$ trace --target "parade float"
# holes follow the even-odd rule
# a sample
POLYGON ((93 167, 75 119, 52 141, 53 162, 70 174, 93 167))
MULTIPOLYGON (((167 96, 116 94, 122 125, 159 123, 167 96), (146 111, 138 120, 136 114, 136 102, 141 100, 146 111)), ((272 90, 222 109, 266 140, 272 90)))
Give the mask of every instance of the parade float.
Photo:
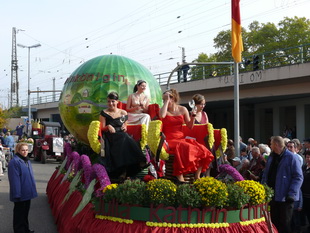
MULTIPOLYGON (((268 204, 274 192, 269 188, 254 181, 243 180, 242 176, 235 170, 225 165, 219 165, 218 170, 231 176, 234 182, 227 184, 213 177, 205 177, 187 184, 177 185, 173 183, 161 168, 163 164, 167 164, 166 171, 168 175, 170 155, 165 151, 165 147, 161 145, 161 120, 152 120, 147 131, 143 126, 138 127, 138 136, 133 134, 140 143, 142 150, 148 145, 147 155, 148 161, 152 161, 156 169, 155 174, 148 170, 138 179, 129 179, 119 184, 111 182, 104 166, 92 161, 93 155, 100 156, 100 143, 98 139, 100 132, 99 112, 106 107, 106 96, 111 90, 120 93, 121 102, 125 102, 137 80, 142 79, 148 83, 147 93, 154 104, 161 104, 161 88, 147 69, 136 62, 120 56, 107 55, 100 57, 94 58, 77 69, 66 81, 59 105, 61 116, 67 128, 80 142, 92 149, 92 156, 72 147, 68 142, 65 146, 66 158, 53 174, 50 179, 47 186, 47 195, 59 232, 111 232, 115 233, 132 232, 150 232, 167 233, 186 232, 191 233, 202 232, 277 232, 270 220, 270 215, 268 211, 268 204)), ((184 132, 195 137, 213 151, 216 158, 220 160, 221 152, 226 148, 227 140, 227 134, 225 129, 216 129, 210 124, 194 127, 194 131, 184 132)))

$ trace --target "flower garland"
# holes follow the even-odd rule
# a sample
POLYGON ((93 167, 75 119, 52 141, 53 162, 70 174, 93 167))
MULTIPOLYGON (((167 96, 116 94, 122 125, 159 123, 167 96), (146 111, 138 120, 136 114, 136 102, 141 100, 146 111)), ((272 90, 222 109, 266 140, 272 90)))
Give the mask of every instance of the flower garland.
POLYGON ((214 129, 212 124, 210 123, 207 124, 208 130, 208 134, 209 132, 208 138, 209 148, 212 148, 214 144, 215 141, 214 136, 214 129))
POLYGON ((250 197, 250 202, 252 205, 256 205, 265 203, 266 196, 265 191, 265 189, 263 185, 255 181, 251 180, 242 180, 244 181, 239 181, 235 183, 237 185, 243 188, 245 193, 247 193, 250 197))
POLYGON ((206 206, 217 207, 222 207, 225 205, 228 195, 227 189, 226 185, 222 182, 212 177, 205 177, 195 181, 194 184, 195 188, 197 189, 201 196, 203 202, 206 206))
POLYGON ((101 146, 99 141, 98 138, 98 132, 100 129, 100 122, 98 121, 92 121, 89 126, 88 132, 87 133, 87 137, 90 144, 90 146, 94 152, 99 153, 100 151, 101 146))
POLYGON ((153 227, 157 227, 182 228, 226 228, 230 226, 229 223, 200 223, 194 224, 190 223, 182 224, 176 223, 172 223, 162 222, 164 223, 158 222, 153 222, 147 221, 146 224, 146 226, 153 227))
POLYGON ((85 181, 85 188, 87 188, 88 187, 90 183, 94 178, 92 173, 93 173, 91 162, 88 156, 86 155, 81 155, 81 162, 83 170, 84 177, 85 181))
POLYGON ((248 226, 249 225, 258 223, 266 221, 264 217, 261 218, 257 219, 256 219, 245 221, 240 222, 240 225, 244 226, 248 226))
POLYGON ((220 176, 222 174, 220 173, 225 173, 229 175, 236 181, 243 181, 244 179, 242 175, 233 167, 229 164, 223 164, 219 165, 220 176))
POLYGON ((133 224, 133 220, 128 219, 124 219, 115 217, 107 216, 99 215, 95 215, 95 218, 103 220, 107 220, 115 222, 123 223, 128 224, 133 224))
POLYGON ((93 166, 93 170, 95 173, 98 179, 100 186, 96 191, 95 189, 95 195, 98 197, 103 195, 103 190, 106 186, 111 184, 109 177, 105 168, 100 164, 94 164, 93 166))
MULTIPOLYGON (((147 142, 151 150, 155 155, 160 141, 160 134, 162 126, 162 121, 158 120, 154 120, 156 121, 151 121, 149 125, 147 137, 147 142)), ((169 155, 166 151, 164 147, 161 148, 160 159, 164 160, 168 160, 169 159, 169 155)))
POLYGON ((141 127, 141 136, 140 145, 143 150, 144 148, 147 144, 147 128, 145 124, 142 124, 141 127))
POLYGON ((218 158, 222 155, 221 151, 222 152, 226 151, 227 147, 227 130, 224 128, 223 127, 220 131, 221 137, 221 150, 219 147, 216 151, 216 157, 218 158))

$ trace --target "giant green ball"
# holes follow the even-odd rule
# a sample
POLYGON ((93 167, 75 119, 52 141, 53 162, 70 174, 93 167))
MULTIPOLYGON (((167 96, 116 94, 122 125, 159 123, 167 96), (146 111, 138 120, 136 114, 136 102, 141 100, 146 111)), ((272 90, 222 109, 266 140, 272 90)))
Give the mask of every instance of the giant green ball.
POLYGON ((121 102, 126 103, 128 97, 133 91, 134 86, 138 80, 145 80, 147 84, 147 88, 145 94, 150 97, 151 103, 157 103, 161 105, 162 101, 162 94, 160 86, 154 77, 148 69, 134 60, 122 56, 112 55, 103 55, 92 59, 86 62, 76 69, 67 79, 64 85, 62 93, 59 102, 59 109, 62 120, 67 129, 78 139, 83 142, 88 144, 87 133, 89 125, 93 120, 99 120, 100 111, 107 107, 107 95, 112 91, 118 92, 121 102))

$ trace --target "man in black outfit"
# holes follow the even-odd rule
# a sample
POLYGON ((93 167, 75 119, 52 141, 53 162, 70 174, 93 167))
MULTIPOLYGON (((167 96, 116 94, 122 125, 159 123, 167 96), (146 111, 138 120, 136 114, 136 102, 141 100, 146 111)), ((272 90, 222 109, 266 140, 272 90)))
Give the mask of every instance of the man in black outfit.
POLYGON ((185 65, 182 65, 181 69, 183 73, 183 82, 187 82, 187 75, 190 68, 189 65, 188 66, 184 60, 183 64, 185 65))
MULTIPOLYGON (((177 75, 178 83, 182 82, 181 81, 181 79, 182 67, 179 67, 177 70, 177 75)), ((177 61, 177 66, 180 66, 180 63, 178 62, 177 61)))

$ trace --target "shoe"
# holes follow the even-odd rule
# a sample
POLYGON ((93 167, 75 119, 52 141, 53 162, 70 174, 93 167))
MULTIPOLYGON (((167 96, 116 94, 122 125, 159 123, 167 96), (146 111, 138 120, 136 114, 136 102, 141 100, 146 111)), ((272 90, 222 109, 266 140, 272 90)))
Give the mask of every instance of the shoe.
POLYGON ((188 184, 188 182, 184 181, 180 181, 179 179, 175 177, 176 178, 172 181, 177 185, 188 184))
POLYGON ((34 233, 36 231, 32 230, 27 231, 30 233, 34 233))

